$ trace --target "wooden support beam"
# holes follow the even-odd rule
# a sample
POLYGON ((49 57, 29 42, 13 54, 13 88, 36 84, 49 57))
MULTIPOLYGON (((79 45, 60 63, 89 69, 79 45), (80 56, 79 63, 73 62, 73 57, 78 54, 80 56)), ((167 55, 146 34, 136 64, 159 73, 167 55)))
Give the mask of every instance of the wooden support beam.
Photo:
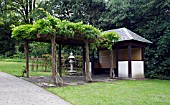
POLYGON ((36 58, 36 71, 38 71, 38 55, 36 58))
POLYGON ((32 63, 31 66, 31 70, 34 71, 34 56, 31 56, 32 63))
POLYGON ((118 66, 119 56, 119 49, 120 48, 116 47, 116 66, 117 72, 117 76, 119 76, 118 66))
POLYGON ((114 71, 113 59, 114 60, 113 56, 114 58, 113 47, 110 51, 110 58, 111 56, 110 61, 111 59, 110 64, 111 62, 110 69, 110 78, 113 78, 115 76, 114 71))
POLYGON ((91 72, 93 76, 94 74, 94 59, 95 61, 94 55, 94 51, 93 49, 92 53, 91 66, 91 72))
POLYGON ((91 82, 92 82, 91 74, 89 70, 89 60, 90 62, 89 57, 89 42, 87 41, 85 42, 86 56, 86 71, 85 69, 86 73, 85 71, 86 75, 86 81, 91 82))
POLYGON ((51 50, 52 48, 52 78, 55 85, 56 83, 56 47, 55 36, 52 36, 51 39, 52 45, 51 50))
POLYGON ((82 59, 82 75, 85 76, 85 59, 86 61, 85 57, 86 59, 85 48, 86 47, 82 46, 82 53, 83 51, 82 56, 83 56, 82 59))
POLYGON ((141 56, 142 60, 143 62, 145 57, 144 53, 144 49, 145 51, 144 47, 141 47, 141 52, 142 56, 141 54, 142 58, 141 56))
POLYGON ((45 70, 43 71, 47 72, 47 67, 48 61, 46 57, 44 60, 44 65, 45 69, 44 67, 45 70))
POLYGON ((28 57, 29 49, 28 44, 29 44, 27 40, 25 43, 25 47, 24 45, 25 49, 25 53, 26 59, 26 77, 29 78, 29 55, 28 57))
POLYGON ((59 76, 62 77, 62 68, 61 63, 62 65, 61 58, 61 43, 59 43, 58 56, 58 64, 59 68, 58 66, 59 74, 59 76))
POLYGON ((132 48, 130 44, 128 47, 128 74, 130 79, 132 77, 131 66, 132 54, 132 48))

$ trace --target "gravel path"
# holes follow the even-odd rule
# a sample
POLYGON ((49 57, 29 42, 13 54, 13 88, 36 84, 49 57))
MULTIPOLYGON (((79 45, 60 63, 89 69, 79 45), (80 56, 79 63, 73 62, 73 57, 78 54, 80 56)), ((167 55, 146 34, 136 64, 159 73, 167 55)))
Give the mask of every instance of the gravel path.
POLYGON ((67 102, 53 94, 33 84, 18 78, 2 72, 0 72, 0 105, 71 105, 71 104, 67 102))

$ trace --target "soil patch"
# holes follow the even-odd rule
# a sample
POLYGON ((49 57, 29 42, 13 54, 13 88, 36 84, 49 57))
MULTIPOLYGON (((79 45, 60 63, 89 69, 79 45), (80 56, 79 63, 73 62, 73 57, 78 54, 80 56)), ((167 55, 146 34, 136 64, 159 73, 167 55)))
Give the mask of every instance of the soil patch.
MULTIPOLYGON (((53 84, 53 81, 51 76, 33 76, 29 78, 22 78, 37 85, 41 87, 53 87, 57 86, 53 84)), ((61 77, 63 81, 63 85, 66 86, 71 85, 75 86, 73 85, 83 85, 88 83, 90 82, 86 82, 85 77, 86 76, 65 76, 61 77)), ((94 75, 93 77, 92 75, 93 81, 94 82, 110 82, 116 79, 109 79, 111 78, 107 75, 94 75)))

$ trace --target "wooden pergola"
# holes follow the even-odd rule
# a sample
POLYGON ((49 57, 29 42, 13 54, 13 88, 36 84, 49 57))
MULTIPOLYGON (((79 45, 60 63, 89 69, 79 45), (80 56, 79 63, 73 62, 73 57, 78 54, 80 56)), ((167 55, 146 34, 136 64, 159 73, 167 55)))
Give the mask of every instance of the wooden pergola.
POLYGON ((61 38, 57 38, 54 36, 49 37, 51 38, 47 38, 47 35, 42 35, 41 37, 34 39, 26 39, 25 42, 25 47, 26 63, 26 77, 29 78, 29 55, 28 57, 29 53, 29 43, 34 41, 35 42, 45 42, 50 43, 52 44, 51 48, 52 54, 52 78, 54 82, 55 83, 59 81, 56 81, 56 44, 60 45, 59 46, 58 53, 58 67, 59 65, 58 69, 60 76, 62 76, 61 65, 61 45, 67 45, 82 46, 83 54, 83 64, 82 71, 83 75, 87 76, 86 77, 86 80, 90 82, 92 81, 91 75, 89 73, 89 61, 90 63, 89 56, 89 43, 92 43, 93 41, 94 40, 85 41, 78 38, 79 37, 72 39, 74 38, 65 38, 67 39, 61 38), (86 63, 86 72, 85 69, 85 61, 86 63))
MULTIPOLYGON (((45 18, 41 19, 37 21, 34 24, 30 25, 32 24, 21 25, 16 27, 12 29, 12 37, 13 37, 19 40, 24 40, 25 42, 26 65, 26 76, 29 77, 29 55, 28 57, 29 50, 28 45, 29 47, 29 43, 33 41, 38 42, 47 42, 52 44, 51 51, 52 49, 52 78, 54 82, 55 83, 59 83, 56 78, 56 43, 59 44, 59 63, 58 61, 59 67, 59 72, 61 77, 61 45, 69 45, 82 46, 83 49, 83 73, 86 77, 86 81, 91 82, 92 82, 91 73, 90 75, 89 66, 89 44, 97 42, 99 37, 102 37, 100 30, 92 26, 93 25, 83 24, 82 22, 74 23, 69 21, 63 20, 61 20, 50 15, 49 15, 45 18), (85 66, 85 61, 86 63, 86 67, 85 66), (84 68, 85 68, 87 69, 85 71, 84 68)), ((114 32, 110 32, 106 34, 105 33, 105 37, 103 37, 107 42, 107 38, 109 37, 106 37, 107 35, 114 39, 110 39, 111 41, 115 39, 113 38, 117 39, 117 34, 116 36, 114 32)))

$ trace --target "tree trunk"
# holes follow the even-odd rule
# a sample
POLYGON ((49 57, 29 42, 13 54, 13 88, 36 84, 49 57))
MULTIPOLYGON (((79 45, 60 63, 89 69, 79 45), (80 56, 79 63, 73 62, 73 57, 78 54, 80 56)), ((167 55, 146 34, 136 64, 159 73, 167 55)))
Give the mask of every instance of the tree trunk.
POLYGON ((56 47, 55 36, 52 36, 51 40, 52 44, 52 78, 55 85, 56 83, 56 47))
POLYGON ((90 62, 89 57, 89 45, 88 41, 85 42, 86 56, 86 81, 91 82, 92 82, 92 79, 91 74, 89 70, 89 60, 90 62))
POLYGON ((26 7, 25 12, 25 20, 26 18, 25 23, 28 24, 29 23, 28 14, 29 13, 28 6, 28 0, 26 0, 26 5, 25 9, 26 7))
POLYGON ((33 3, 33 9, 35 9, 35 6, 36 0, 34 0, 33 3))
POLYGON ((111 60, 110 58, 111 62, 110 73, 110 78, 113 78, 115 76, 114 71, 114 67, 113 63, 114 55, 113 57, 114 52, 113 54, 113 49, 111 49, 111 54, 110 52, 111 60))
POLYGON ((26 62, 26 77, 29 78, 29 61, 28 50, 29 52, 28 45, 28 40, 27 42, 26 40, 25 44, 24 48, 25 46, 25 50, 26 62))
MULTIPOLYGON (((32 1, 33 0, 29 0, 29 11, 30 15, 33 15, 31 14, 32 12, 33 6, 32 1)), ((33 23, 33 19, 32 16, 31 16, 30 21, 31 25, 33 23)))

